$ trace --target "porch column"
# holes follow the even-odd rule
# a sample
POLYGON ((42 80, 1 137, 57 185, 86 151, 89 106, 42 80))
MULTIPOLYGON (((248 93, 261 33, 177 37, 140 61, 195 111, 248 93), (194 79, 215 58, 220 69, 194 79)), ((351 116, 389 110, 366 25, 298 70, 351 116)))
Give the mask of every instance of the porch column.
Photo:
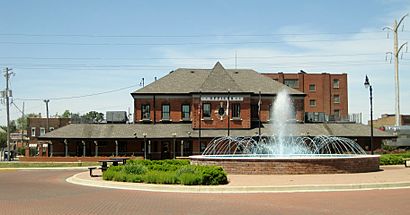
POLYGON ((183 157, 183 150, 184 146, 183 148, 184 144, 184 142, 185 141, 181 140, 181 150, 180 148, 181 155, 179 156, 183 157))
POLYGON ((42 157, 43 155, 43 143, 41 142, 39 143, 37 144, 39 145, 37 145, 39 149, 39 155, 37 156, 42 157))
POLYGON ((68 157, 68 143, 67 139, 64 139, 65 149, 65 157, 68 157))
POLYGON ((118 156, 118 142, 119 141, 115 140, 115 156, 118 156))
POLYGON ((50 157, 53 157, 53 144, 51 140, 49 143, 49 148, 50 146, 49 150, 50 148, 50 157))
POLYGON ((87 156, 86 155, 86 145, 85 141, 81 141, 83 145, 83 157, 87 156))
POLYGON ((96 141, 94 141, 95 145, 95 157, 98 157, 98 142, 96 141))

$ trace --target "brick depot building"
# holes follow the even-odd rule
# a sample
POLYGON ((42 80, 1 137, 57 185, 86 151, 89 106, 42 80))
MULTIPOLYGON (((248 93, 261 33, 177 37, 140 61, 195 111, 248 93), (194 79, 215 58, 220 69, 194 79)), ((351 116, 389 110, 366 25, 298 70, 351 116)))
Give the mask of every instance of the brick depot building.
MULTIPOLYGON (((134 100, 134 124, 72 124, 55 130, 39 138, 49 142, 49 156, 141 156, 153 159, 164 159, 202 153, 209 141, 216 137, 229 135, 236 136, 269 136, 275 133, 269 123, 271 106, 277 94, 285 89, 290 95, 295 111, 291 135, 299 136, 333 135, 354 138, 366 148, 368 144, 370 131, 368 127, 360 124, 325 124, 321 123, 309 124, 303 124, 305 112, 305 93, 285 85, 253 70, 243 69, 225 69, 219 62, 211 69, 178 69, 158 80, 130 94, 134 100)), ((388 137, 387 133, 375 130, 375 136, 379 143, 382 138, 388 137)))

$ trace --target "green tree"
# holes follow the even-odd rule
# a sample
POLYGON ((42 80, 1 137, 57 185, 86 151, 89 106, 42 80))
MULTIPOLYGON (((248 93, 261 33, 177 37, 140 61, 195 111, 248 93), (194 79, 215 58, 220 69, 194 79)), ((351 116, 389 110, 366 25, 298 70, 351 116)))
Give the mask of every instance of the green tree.
POLYGON ((104 119, 104 115, 105 114, 101 113, 95 111, 91 111, 81 116, 81 119, 82 117, 83 121, 93 123, 98 123, 103 121, 104 119))
POLYGON ((32 117, 38 117, 38 114, 32 113, 28 114, 27 114, 23 117, 18 118, 16 121, 16 128, 24 130, 27 129, 27 122, 28 122, 27 118, 32 117))
POLYGON ((72 118, 70 117, 74 114, 68 110, 65 110, 63 114, 60 116, 63 118, 72 118))
MULTIPOLYGON (((7 133, 3 132, 0 132, 0 148, 2 148, 6 147, 7 141, 7 133)), ((2 127, 3 129, 3 126, 2 127)))

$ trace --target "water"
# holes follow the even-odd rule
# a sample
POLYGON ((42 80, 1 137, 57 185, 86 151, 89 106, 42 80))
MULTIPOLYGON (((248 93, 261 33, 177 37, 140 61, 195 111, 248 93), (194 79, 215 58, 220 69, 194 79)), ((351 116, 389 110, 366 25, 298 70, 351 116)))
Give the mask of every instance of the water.
MULTIPOLYGON (((264 157, 303 156, 319 156, 328 155, 332 156, 345 155, 365 155, 366 153, 356 142, 350 139, 346 138, 330 136, 302 137, 296 137, 290 135, 289 123, 294 119, 295 114, 292 102, 286 91, 282 91, 277 96, 273 106, 271 119, 273 132, 275 135, 258 140, 258 137, 236 137, 232 136, 216 138, 210 142, 204 151, 202 155, 227 155, 264 157)), ((291 133, 300 133, 294 131, 291 133)))

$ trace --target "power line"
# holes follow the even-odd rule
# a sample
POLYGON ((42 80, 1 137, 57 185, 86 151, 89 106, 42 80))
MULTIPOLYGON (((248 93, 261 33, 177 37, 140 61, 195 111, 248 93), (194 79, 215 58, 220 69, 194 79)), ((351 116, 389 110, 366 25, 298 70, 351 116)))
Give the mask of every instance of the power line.
POLYGON ((79 46, 178 46, 201 45, 243 45, 250 44, 248 45, 263 44, 269 44, 292 43, 300 43, 323 42, 346 41, 358 41, 381 40, 386 40, 383 38, 367 38, 365 39, 329 39, 307 40, 296 40, 274 41, 253 41, 231 42, 192 42, 170 43, 89 43, 67 42, 20 42, 4 41, 0 41, 0 44, 9 45, 58 45, 79 46))
MULTIPOLYGON (((56 97, 49 98, 49 100, 63 100, 76 99, 88 97, 94 96, 111 93, 120 91, 140 86, 138 85, 131 85, 133 86, 129 86, 112 90, 105 91, 96 93, 89 94, 76 96, 56 97)), ((45 99, 37 98, 14 98, 14 100, 32 101, 42 101, 45 99)))
MULTIPOLYGON (((229 57, 225 56, 219 57, 133 57, 75 57, 42 57, 20 56, 0 56, 0 59, 16 59, 39 60, 208 60, 233 59, 236 57, 229 57)), ((290 57, 294 58, 305 57, 340 57, 347 56, 345 57, 352 56, 363 56, 380 55, 380 53, 358 53, 356 54, 327 54, 305 55, 282 55, 260 56, 237 56, 238 59, 271 58, 283 58, 290 57)))
POLYGON ((380 33, 383 31, 348 31, 346 32, 328 32, 306 33, 276 33, 254 34, 202 34, 180 35, 113 35, 91 34, 46 34, 24 33, 1 33, 0 36, 9 36, 30 37, 73 37, 96 38, 192 38, 215 37, 259 37, 282 36, 289 36, 322 35, 335 35, 358 34, 365 34, 376 33, 380 33))

